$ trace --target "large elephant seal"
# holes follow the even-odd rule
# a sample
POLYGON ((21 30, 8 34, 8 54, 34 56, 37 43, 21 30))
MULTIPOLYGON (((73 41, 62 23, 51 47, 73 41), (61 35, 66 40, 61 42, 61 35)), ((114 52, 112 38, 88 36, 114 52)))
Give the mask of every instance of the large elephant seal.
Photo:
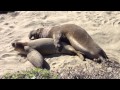
POLYGON ((42 28, 35 30, 34 31, 34 33, 32 33, 33 31, 30 32, 29 37, 30 40, 33 36, 35 38, 33 39, 42 38, 53 38, 55 47, 59 50, 57 51, 61 51, 63 46, 62 46, 61 42, 66 42, 70 44, 74 49, 84 54, 82 55, 86 58, 93 59, 91 60, 103 61, 108 59, 107 55, 106 54, 100 46, 98 46, 87 32, 82 28, 74 24, 66 24, 62 25, 53 27, 49 30, 44 29, 42 28), (38 32, 39 30, 39 34, 38 32), (36 33, 35 32, 36 30, 36 33), (39 35, 36 35, 37 34, 39 35), (37 36, 39 37, 36 37, 37 36))
POLYGON ((45 55, 58 54, 64 54, 75 55, 75 54, 79 56, 81 60, 82 58, 84 61, 84 58, 80 52, 75 50, 72 46, 65 44, 67 43, 61 43, 63 44, 63 48, 61 52, 58 52, 54 45, 54 42, 52 38, 41 38, 43 39, 38 39, 27 42, 18 42, 16 41, 12 43, 12 45, 16 51, 20 52, 20 54, 22 54, 27 55, 27 59, 36 67, 42 68, 47 67, 48 70, 49 68, 49 67, 46 61, 45 61, 43 56, 45 55))

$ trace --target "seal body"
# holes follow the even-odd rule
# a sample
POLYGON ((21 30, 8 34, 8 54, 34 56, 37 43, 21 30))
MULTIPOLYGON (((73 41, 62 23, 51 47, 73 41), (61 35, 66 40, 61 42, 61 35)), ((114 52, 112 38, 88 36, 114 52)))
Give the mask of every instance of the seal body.
POLYGON ((50 69, 49 65, 47 63, 44 59, 43 55, 58 54, 66 54, 75 55, 75 54, 79 56, 81 58, 79 59, 84 59, 81 54, 72 47, 72 46, 65 43, 61 43, 63 44, 63 48, 61 52, 58 52, 56 48, 55 47, 54 42, 52 38, 41 38, 43 39, 38 39, 27 42, 16 42, 12 43, 12 45, 15 49, 17 51, 21 53, 22 54, 26 54, 27 56, 27 58, 35 67, 44 68, 50 69))
POLYGON ((27 43, 27 46, 31 46, 30 47, 35 49, 43 55, 58 54, 56 53, 60 54, 58 53, 65 54, 73 54, 73 52, 69 50, 70 48, 71 50, 72 46, 68 45, 64 43, 63 42, 64 46, 63 44, 63 50, 60 52, 59 53, 55 47, 54 42, 52 38, 41 38, 43 39, 39 39, 33 40, 27 43))
POLYGON ((55 41, 51 38, 42 38, 40 39, 32 40, 28 42, 13 42, 12 45, 15 49, 17 51, 21 53, 27 54, 28 52, 25 51, 24 47, 27 46, 31 47, 31 48, 36 50, 43 55, 59 54, 64 54, 75 55, 75 54, 79 56, 80 58, 81 56, 80 52, 79 54, 78 51, 75 50, 72 46, 65 43, 62 43, 63 47, 62 51, 60 52, 59 53, 55 47, 54 42, 55 41))
MULTIPOLYGON (((57 51, 61 51, 62 50, 62 46, 61 42, 65 42, 69 44, 76 50, 81 52, 85 58, 102 60, 107 59, 108 59, 107 55, 106 54, 101 47, 97 45, 88 33, 82 28, 74 24, 64 24, 64 25, 52 27, 49 32, 47 36, 45 37, 43 37, 44 35, 43 36, 41 32, 39 35, 39 38, 53 38, 55 47, 59 50, 57 51)), ((42 31, 46 32, 43 30, 40 31, 43 32, 42 31)))

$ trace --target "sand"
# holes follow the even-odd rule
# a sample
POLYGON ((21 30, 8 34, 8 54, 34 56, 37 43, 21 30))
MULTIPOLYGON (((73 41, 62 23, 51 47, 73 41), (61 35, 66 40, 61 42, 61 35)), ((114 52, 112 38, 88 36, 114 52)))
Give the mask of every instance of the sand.
MULTIPOLYGON (((107 53, 108 57, 109 57, 115 60, 120 63, 120 12, 118 11, 16 11, 16 12, 5 14, 0 14, 0 76, 8 72, 13 72, 22 70, 26 70, 34 67, 27 59, 16 54, 19 52, 14 51, 14 50, 10 44, 16 40, 21 41, 29 41, 28 36, 29 32, 34 29, 41 27, 49 28, 54 26, 57 25, 65 24, 69 23, 78 25, 85 29, 91 36, 100 47, 107 53)), ((77 56, 61 55, 61 56, 50 58, 46 58, 46 61, 50 64, 51 68, 52 71, 57 70, 60 68, 64 67, 65 65, 69 66, 69 62, 72 62, 73 65, 77 65, 82 62, 78 59, 78 57, 77 56)))

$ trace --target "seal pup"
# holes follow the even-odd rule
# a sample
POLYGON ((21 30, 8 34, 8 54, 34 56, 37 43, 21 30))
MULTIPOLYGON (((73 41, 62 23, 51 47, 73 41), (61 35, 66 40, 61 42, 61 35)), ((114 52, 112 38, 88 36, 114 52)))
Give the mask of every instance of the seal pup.
POLYGON ((43 39, 38 39, 27 42, 20 42, 16 41, 12 43, 12 45, 14 48, 14 50, 18 51, 20 54, 28 56, 27 57, 27 58, 35 67, 44 68, 44 67, 48 69, 50 68, 46 61, 45 61, 43 56, 45 55, 58 54, 65 54, 74 55, 78 55, 80 59, 84 59, 84 57, 82 56, 83 55, 78 52, 80 51, 76 51, 72 46, 68 45, 65 43, 63 43, 63 48, 61 52, 58 52, 54 45, 54 42, 52 38, 41 38, 43 39))
POLYGON ((65 54, 74 55, 75 54, 79 56, 79 57, 83 56, 78 52, 80 51, 76 51, 72 46, 67 44, 64 42, 62 43, 63 47, 62 51, 60 52, 59 53, 55 47, 54 42, 55 41, 51 38, 43 38, 39 39, 33 40, 26 42, 22 42, 14 41, 12 44, 12 46, 15 48, 13 49, 21 53, 22 54, 27 54, 24 48, 26 46, 32 47, 31 48, 36 50, 43 55, 60 54, 65 54))
POLYGON ((41 38, 53 38, 55 47, 57 48, 59 52, 61 51, 63 47, 61 43, 62 42, 66 42, 72 46, 76 51, 78 51, 83 54, 84 57, 90 59, 94 60, 98 62, 104 61, 108 59, 107 55, 106 54, 100 46, 97 45, 99 44, 96 44, 89 34, 82 28, 74 24, 63 24, 65 25, 55 26, 48 30, 41 28, 40 28, 36 30, 35 31, 34 29, 34 33, 32 33, 33 31, 30 32, 29 37, 30 40, 32 36, 34 39, 41 38), (36 37, 35 34, 36 34, 38 34, 37 36, 39 37, 36 37), (39 32, 40 33, 37 33, 38 30, 39 32), (45 33, 46 32, 48 33, 45 33), (35 32, 36 31, 36 33, 35 32))

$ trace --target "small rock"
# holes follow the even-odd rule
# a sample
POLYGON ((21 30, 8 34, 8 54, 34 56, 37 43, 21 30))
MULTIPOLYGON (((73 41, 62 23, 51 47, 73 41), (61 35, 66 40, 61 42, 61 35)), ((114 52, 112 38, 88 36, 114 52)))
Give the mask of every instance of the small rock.
POLYGON ((112 68, 110 67, 106 69, 108 70, 106 71, 111 72, 112 70, 112 68))

